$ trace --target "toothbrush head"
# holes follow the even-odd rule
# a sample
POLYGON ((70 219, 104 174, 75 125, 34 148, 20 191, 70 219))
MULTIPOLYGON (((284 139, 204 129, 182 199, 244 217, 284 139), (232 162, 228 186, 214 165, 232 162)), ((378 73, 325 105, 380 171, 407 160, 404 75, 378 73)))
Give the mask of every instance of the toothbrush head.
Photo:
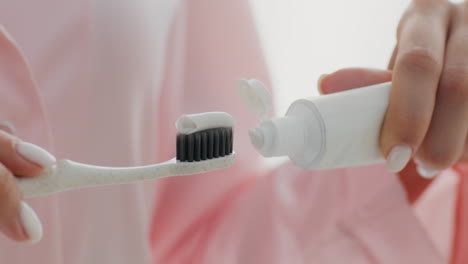
POLYGON ((176 159, 180 162, 196 162, 224 157, 233 154, 233 127, 235 122, 232 116, 223 112, 209 112, 206 113, 187 115, 182 116, 177 120, 176 125, 178 131, 176 145, 177 152, 176 159))
POLYGON ((177 153, 176 157, 178 161, 185 162, 193 162, 200 161, 222 157, 232 154, 233 150, 233 134, 232 127, 222 127, 218 128, 214 128, 200 131, 190 134, 177 134, 177 153))

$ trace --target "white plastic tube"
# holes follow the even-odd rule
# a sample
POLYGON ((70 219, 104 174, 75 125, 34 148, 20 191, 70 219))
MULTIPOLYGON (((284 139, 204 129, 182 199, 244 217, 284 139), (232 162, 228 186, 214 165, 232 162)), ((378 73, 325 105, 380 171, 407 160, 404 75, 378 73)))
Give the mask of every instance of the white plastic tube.
POLYGON ((384 162, 379 145, 380 130, 388 105, 391 82, 375 85, 307 99, 301 99, 294 102, 288 110, 285 117, 271 119, 262 122, 254 129, 249 132, 252 143, 257 150, 266 157, 279 156, 288 156, 295 165, 308 169, 329 169, 358 166, 384 162))

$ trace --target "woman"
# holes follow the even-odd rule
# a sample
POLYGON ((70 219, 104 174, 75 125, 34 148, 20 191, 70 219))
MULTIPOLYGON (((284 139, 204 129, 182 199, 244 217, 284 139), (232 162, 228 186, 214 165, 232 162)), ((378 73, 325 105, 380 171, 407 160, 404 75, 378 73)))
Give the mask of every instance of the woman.
MULTIPOLYGON (((238 163, 231 169, 199 176, 170 178, 153 182, 80 190, 27 201, 43 221, 44 233, 42 240, 34 245, 20 244, 1 237, 0 250, 4 262, 12 263, 124 263, 446 263, 450 255, 450 232, 438 229, 436 245, 411 205, 430 183, 420 178, 413 163, 406 165, 413 156, 419 158, 425 175, 434 174, 434 169, 445 169, 459 161, 466 136, 462 73, 464 59, 464 3, 456 6, 441 0, 415 0, 400 23, 398 47, 391 64, 394 73, 357 69, 340 71, 322 78, 321 89, 326 93, 389 80, 394 80, 390 108, 383 127, 382 150, 388 160, 388 168, 400 174, 390 173, 382 166, 315 172, 300 170, 287 165, 268 173, 249 144, 246 131, 256 123, 236 99, 235 81, 241 77, 253 77, 264 80, 268 77, 254 29, 247 1, 214 1, 204 0, 182 1, 145 0, 131 1, 33 1, 20 0, 1 4, 0 79, 2 92, 0 118, 15 125, 18 139, 43 146, 56 156, 99 165, 130 166, 154 163, 175 156, 173 121, 181 114, 217 110, 232 113, 237 119, 235 150, 238 154, 238 163), (447 116, 461 120, 445 126, 447 116), (445 89, 458 95, 445 98, 445 89)), ((12 174, 32 177, 54 159, 42 163, 30 158, 33 164, 10 165, 9 159, 19 163, 24 158, 10 135, 4 132, 2 149, 10 150, 1 161, 4 165, 0 195, 2 232, 19 241, 32 238, 15 224, 20 211, 20 195, 14 183, 12 174)), ((444 180, 455 174, 455 170, 445 170, 439 177, 444 180)))

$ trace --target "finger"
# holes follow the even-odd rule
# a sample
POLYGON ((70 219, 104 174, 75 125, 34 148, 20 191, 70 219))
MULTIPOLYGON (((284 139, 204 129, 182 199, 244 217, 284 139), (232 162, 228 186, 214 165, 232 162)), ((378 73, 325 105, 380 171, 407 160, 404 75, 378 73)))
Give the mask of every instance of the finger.
POLYGON ((460 162, 468 162, 468 137, 465 141, 463 153, 459 161, 460 162))
POLYGON ((2 130, 10 134, 14 135, 16 134, 16 130, 15 128, 10 122, 6 121, 0 121, 0 130, 2 130))
POLYGON ((391 71, 386 70, 382 70, 361 68, 346 68, 327 75, 323 75, 318 82, 319 89, 322 94, 326 94, 338 92, 347 90, 371 85, 390 81, 392 75, 391 71))
POLYGON ((438 170, 444 169, 452 166, 460 159, 463 153, 468 131, 468 39, 468 14, 461 4, 454 12, 452 17, 451 30, 446 50, 445 63, 436 97, 436 103, 430 126, 423 143, 419 149, 416 156, 416 161, 423 173, 427 170, 427 177, 434 176, 438 170))
POLYGON ((27 241, 35 243, 41 239, 42 235, 42 227, 35 212, 25 203, 21 201, 21 195, 17 187, 15 178, 7 168, 0 163, 0 229, 5 235, 14 240, 19 241, 27 241))
POLYGON ((43 149, 33 144, 20 141, 19 139, 3 131, 0 131, 0 161, 13 173, 18 176, 34 176, 41 172, 43 169, 48 167, 55 163, 55 158, 49 153, 43 149))
POLYGON ((391 57, 389 61, 388 68, 389 70, 393 70, 396 59, 397 53, 398 55, 398 50, 396 46, 393 50, 391 57))
POLYGON ((399 31, 398 52, 395 61, 392 82, 393 82, 389 105, 381 131, 381 147, 384 154, 387 158, 387 167, 390 171, 397 172, 403 169, 411 158, 413 153, 419 146, 423 140, 430 122, 434 106, 435 97, 444 58, 445 43, 448 24, 449 10, 445 1, 432 0, 414 1, 404 24, 399 31))

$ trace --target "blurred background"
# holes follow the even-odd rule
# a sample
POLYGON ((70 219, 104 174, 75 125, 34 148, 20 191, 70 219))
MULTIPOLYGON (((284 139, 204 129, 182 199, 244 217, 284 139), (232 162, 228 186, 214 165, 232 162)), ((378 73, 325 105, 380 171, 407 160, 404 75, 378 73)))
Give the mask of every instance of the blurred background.
POLYGON ((386 68, 387 64, 396 41, 396 27, 401 16, 410 1, 408 0, 273 0, 251 0, 253 10, 270 71, 275 92, 275 107, 277 115, 283 115, 292 101, 301 97, 308 97, 318 95, 316 83, 319 76, 324 73, 329 73, 344 67, 363 67, 386 68))

